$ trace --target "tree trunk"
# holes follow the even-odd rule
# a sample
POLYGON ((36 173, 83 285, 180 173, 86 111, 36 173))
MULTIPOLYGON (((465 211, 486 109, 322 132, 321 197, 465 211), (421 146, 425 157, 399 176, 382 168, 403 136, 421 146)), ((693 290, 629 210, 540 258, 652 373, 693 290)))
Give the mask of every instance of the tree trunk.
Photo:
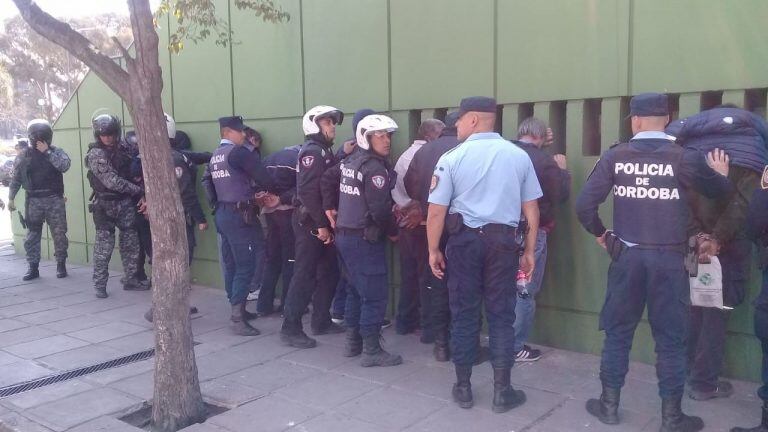
POLYGON ((67 25, 44 12, 31 0, 13 0, 25 20, 36 32, 65 49, 88 66, 116 93, 125 101, 134 121, 142 162, 153 245, 153 297, 156 357, 152 430, 159 432, 173 432, 205 419, 205 409, 200 390, 192 341, 188 298, 190 290, 190 282, 185 222, 177 181, 174 172, 161 101, 162 75, 158 58, 158 37, 154 29, 153 18, 148 0, 128 0, 136 55, 135 59, 115 40, 124 57, 127 71, 107 56, 96 51, 87 39, 67 25))

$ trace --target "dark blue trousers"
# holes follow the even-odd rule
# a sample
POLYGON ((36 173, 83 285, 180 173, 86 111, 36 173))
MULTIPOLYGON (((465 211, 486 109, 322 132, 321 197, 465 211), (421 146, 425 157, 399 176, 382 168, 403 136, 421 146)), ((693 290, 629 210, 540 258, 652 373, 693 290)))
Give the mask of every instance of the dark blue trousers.
POLYGON ((372 243, 365 240, 360 235, 337 233, 336 243, 340 259, 351 280, 347 297, 344 317, 346 326, 350 328, 359 327, 360 334, 364 337, 379 333, 385 316, 388 299, 388 282, 386 252, 386 245, 384 241, 372 243))
POLYGON ((255 269, 255 260, 258 250, 264 247, 263 233, 259 226, 249 225, 245 223, 240 213, 225 207, 216 210, 215 219, 217 231, 221 236, 222 246, 222 256, 224 267, 224 277, 226 293, 231 304, 237 304, 245 301, 248 294, 250 285, 255 269))
POLYGON ((480 233, 466 229, 449 237, 446 250, 450 310, 452 316, 451 339, 450 343, 453 361, 457 366, 472 366, 478 356, 477 345, 481 320, 481 306, 484 304, 489 329, 490 359, 493 368, 510 368, 514 362, 514 331, 516 296, 516 275, 519 265, 519 256, 513 233, 480 233))
POLYGON ((768 268, 763 270, 762 285, 761 291, 758 297, 755 301, 754 328, 755 334, 761 343, 762 349, 762 378, 763 384, 758 391, 758 395, 763 401, 768 401, 768 268))
POLYGON ((257 305, 257 311, 261 313, 272 313, 274 309, 274 300, 278 280, 282 274, 282 306, 284 304, 293 274, 295 247, 295 239, 292 224, 293 209, 288 210, 278 210, 265 215, 267 226, 266 253, 265 268, 257 305))
POLYGON ((642 317, 646 304, 648 309, 648 318, 654 339, 657 358, 656 367, 660 397, 665 398, 683 394, 686 376, 686 345, 690 296, 688 275, 685 270, 682 252, 642 249, 635 247, 626 250, 609 266, 606 299, 600 315, 600 329, 606 331, 602 356, 600 377, 604 386, 620 389, 624 384, 629 364, 629 355, 635 330, 642 317))
POLYGON ((429 334, 432 330, 428 322, 431 313, 427 290, 429 269, 426 230, 426 226, 419 226, 412 229, 405 228, 400 230, 399 241, 401 284, 398 305, 396 329, 401 333, 408 333, 421 326, 423 332, 429 334))

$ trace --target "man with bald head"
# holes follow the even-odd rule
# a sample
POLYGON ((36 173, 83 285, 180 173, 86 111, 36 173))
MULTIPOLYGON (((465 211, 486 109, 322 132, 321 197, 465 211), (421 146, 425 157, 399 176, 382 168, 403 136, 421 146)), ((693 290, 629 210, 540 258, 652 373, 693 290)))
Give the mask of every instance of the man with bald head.
POLYGON ((470 380, 473 365, 478 355, 477 339, 480 329, 480 307, 484 302, 490 337, 490 361, 493 367, 494 379, 493 412, 506 412, 524 403, 526 394, 510 386, 510 372, 514 362, 514 330, 516 294, 515 282, 518 268, 530 277, 534 268, 534 250, 539 216, 537 199, 543 195, 531 161, 525 152, 494 132, 496 117, 496 100, 486 97, 470 97, 462 100, 456 125, 460 145, 442 156, 435 167, 430 188, 427 228, 430 267, 436 277, 444 278, 446 270, 452 319, 451 328, 451 349, 457 380, 452 392, 454 400, 461 408, 470 408, 473 404, 470 380), (525 249, 521 258, 515 236, 522 211, 530 227, 525 239, 525 249), (449 233, 445 258, 440 249, 440 240, 445 227, 449 233))

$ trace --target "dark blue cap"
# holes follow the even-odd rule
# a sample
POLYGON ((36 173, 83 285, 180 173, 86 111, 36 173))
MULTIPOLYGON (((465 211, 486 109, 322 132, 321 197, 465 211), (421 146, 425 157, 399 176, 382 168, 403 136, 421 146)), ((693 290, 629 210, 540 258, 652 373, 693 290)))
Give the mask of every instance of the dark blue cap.
POLYGON ((632 97, 630 101, 630 116, 650 117, 659 116, 665 116, 669 115, 669 109, 668 98, 665 94, 653 93, 644 93, 632 97))
POLYGON ((356 132, 357 126, 360 121, 364 118, 369 115, 371 115, 377 113, 373 110, 368 108, 364 108, 359 110, 355 112, 352 123, 353 133, 354 135, 356 132))
POLYGON ((236 130, 240 131, 244 131, 245 127, 242 116, 228 116, 226 117, 222 117, 218 119, 220 127, 221 128, 227 127, 236 130))
POLYGON ((462 99, 458 113, 459 118, 468 112, 477 112, 496 113, 497 104, 495 98, 476 96, 474 97, 469 97, 462 99))
POLYGON ((446 128, 455 128, 456 126, 456 122, 459 118, 459 114, 458 110, 453 112, 449 113, 445 116, 444 123, 446 128))

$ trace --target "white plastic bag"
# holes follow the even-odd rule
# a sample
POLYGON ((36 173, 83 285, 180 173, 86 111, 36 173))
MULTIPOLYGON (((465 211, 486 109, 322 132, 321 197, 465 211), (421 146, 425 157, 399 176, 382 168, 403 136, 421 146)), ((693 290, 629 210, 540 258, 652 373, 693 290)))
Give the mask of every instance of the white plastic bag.
POLYGON ((698 264, 698 276, 690 278, 690 290, 691 304, 694 306, 707 307, 713 307, 723 309, 728 309, 723 304, 722 267, 717 257, 712 257, 710 263, 702 264, 698 264))

